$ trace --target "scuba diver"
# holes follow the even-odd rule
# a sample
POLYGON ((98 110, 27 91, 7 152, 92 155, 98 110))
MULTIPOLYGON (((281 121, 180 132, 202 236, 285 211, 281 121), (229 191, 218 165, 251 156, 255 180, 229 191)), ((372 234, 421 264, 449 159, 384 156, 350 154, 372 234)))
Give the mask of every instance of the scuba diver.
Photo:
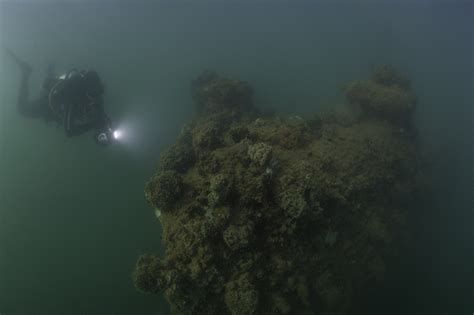
POLYGON ((21 69, 21 80, 18 98, 17 108, 21 114, 28 117, 43 118, 46 122, 54 121, 63 126, 67 136, 73 136, 80 135, 94 128, 96 144, 107 145, 113 142, 116 137, 112 128, 110 120, 104 112, 102 96, 104 92, 104 87, 96 71, 80 71, 73 69, 61 76, 56 76, 51 66, 48 68, 48 72, 42 86, 42 90, 39 98, 33 101, 29 101, 28 96, 28 82, 32 69, 30 65, 18 57, 12 51, 7 50, 8 54, 12 57, 15 62, 21 69))

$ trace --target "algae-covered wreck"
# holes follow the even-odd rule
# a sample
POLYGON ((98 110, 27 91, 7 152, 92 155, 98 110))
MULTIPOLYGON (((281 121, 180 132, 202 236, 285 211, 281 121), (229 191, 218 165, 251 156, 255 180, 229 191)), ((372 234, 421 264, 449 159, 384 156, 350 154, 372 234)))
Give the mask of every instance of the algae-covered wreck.
POLYGON ((414 129, 410 118, 415 106, 415 98, 408 81, 388 65, 377 68, 371 80, 350 83, 346 89, 347 104, 345 111, 317 115, 308 120, 296 117, 286 119, 260 115, 252 103, 252 89, 247 83, 237 80, 221 78, 209 71, 193 82, 193 94, 198 110, 197 118, 184 128, 176 142, 161 158, 158 171, 145 187, 146 198, 156 210, 163 228, 163 240, 166 252, 164 257, 146 255, 139 257, 134 274, 135 286, 145 292, 164 293, 174 314, 349 314, 354 302, 368 285, 383 280, 387 258, 397 254, 398 243, 405 235, 406 214, 417 189, 417 151, 414 129))

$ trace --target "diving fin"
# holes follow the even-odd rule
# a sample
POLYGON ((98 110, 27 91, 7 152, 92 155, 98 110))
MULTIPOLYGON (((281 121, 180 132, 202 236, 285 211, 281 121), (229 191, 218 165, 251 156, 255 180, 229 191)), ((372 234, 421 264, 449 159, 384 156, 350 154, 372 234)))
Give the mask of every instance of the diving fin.
POLYGON ((6 47, 6 51, 17 65, 19 66, 21 70, 24 75, 29 76, 32 71, 32 68, 30 64, 29 64, 25 61, 21 59, 9 49, 7 48, 6 47))

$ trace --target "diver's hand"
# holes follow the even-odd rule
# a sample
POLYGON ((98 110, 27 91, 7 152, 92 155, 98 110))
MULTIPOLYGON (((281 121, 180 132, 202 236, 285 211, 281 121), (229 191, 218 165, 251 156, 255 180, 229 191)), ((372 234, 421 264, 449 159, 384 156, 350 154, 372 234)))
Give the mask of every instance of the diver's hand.
POLYGON ((96 136, 96 143, 103 146, 106 146, 112 143, 114 139, 113 134, 113 130, 110 128, 108 129, 98 133, 96 136))

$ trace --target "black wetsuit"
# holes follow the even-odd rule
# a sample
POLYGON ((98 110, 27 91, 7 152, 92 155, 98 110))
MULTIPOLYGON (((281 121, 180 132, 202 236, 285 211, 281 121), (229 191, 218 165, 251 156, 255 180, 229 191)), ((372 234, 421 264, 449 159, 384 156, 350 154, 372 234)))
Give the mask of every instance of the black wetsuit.
POLYGON ((35 100, 20 108, 21 113, 26 116, 43 118, 47 121, 54 120, 63 125, 66 133, 69 136, 78 135, 93 129, 98 133, 106 131, 109 127, 110 121, 104 111, 103 104, 102 95, 95 95, 88 90, 85 78, 84 72, 80 73, 76 70, 72 70, 63 78, 47 78, 43 86, 43 90, 39 99, 35 100))

